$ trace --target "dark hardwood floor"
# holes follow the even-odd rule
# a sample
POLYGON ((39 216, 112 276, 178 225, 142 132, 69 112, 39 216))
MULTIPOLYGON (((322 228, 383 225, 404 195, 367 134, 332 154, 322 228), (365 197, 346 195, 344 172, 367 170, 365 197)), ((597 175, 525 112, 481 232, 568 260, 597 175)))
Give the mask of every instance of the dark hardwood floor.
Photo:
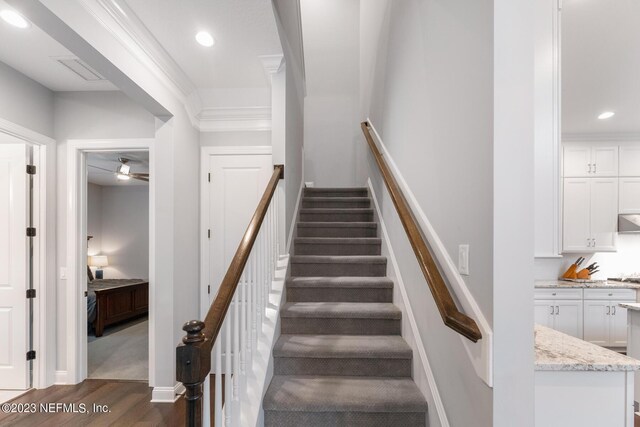
POLYGON ((107 380, 87 380, 80 384, 71 386, 61 385, 39 390, 33 390, 11 401, 10 403, 36 403, 37 409, 36 413, 27 414, 7 413, 0 411, 0 426, 136 426, 180 426, 184 424, 185 405, 182 397, 175 404, 163 403, 151 403, 151 390, 146 382, 107 380), (88 413, 71 413, 60 410, 55 413, 46 413, 41 410, 40 404, 52 404, 50 403, 84 404, 88 413), (93 412, 93 404, 108 406, 109 412, 105 413, 93 412))

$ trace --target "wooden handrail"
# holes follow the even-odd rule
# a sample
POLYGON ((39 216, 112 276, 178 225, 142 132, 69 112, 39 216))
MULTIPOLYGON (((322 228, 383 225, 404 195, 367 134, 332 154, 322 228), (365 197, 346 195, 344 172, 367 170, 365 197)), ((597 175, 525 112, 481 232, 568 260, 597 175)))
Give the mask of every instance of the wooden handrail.
POLYGON ((370 148, 381 172, 383 178, 418 261, 420 267, 426 280, 445 325, 446 325, 475 343, 483 337, 475 321, 458 309, 447 287, 430 250, 425 241, 415 218, 405 198, 388 166, 371 135, 368 122, 362 122, 361 127, 370 148))
POLYGON ((220 331, 246 264, 248 260, 279 181, 284 178, 284 165, 275 165, 272 176, 268 184, 238 247, 229 267, 220 285, 213 303, 209 309, 204 321, 194 320, 185 323, 183 329, 187 334, 176 348, 176 372, 177 380, 183 383, 186 389, 185 398, 187 404, 186 419, 189 426, 202 426, 202 386, 211 369, 211 353, 216 339, 220 331))

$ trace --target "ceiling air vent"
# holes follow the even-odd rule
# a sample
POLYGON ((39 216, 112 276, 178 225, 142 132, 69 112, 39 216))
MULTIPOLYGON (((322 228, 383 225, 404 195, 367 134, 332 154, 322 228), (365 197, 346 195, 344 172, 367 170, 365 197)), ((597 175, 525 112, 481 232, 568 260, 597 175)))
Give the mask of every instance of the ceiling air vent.
POLYGON ((106 80, 105 78, 83 61, 76 57, 53 57, 54 60, 85 80, 86 81, 102 81, 106 80))

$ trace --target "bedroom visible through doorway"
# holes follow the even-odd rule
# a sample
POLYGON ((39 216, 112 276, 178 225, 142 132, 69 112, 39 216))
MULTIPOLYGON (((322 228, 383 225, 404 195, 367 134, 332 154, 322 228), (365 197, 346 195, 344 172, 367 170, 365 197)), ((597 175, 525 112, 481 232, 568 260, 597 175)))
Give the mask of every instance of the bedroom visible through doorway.
POLYGON ((111 152, 101 151, 86 153, 87 183, 86 187, 87 301, 87 378, 99 379, 149 380, 149 373, 149 233, 149 151, 125 151, 111 152))

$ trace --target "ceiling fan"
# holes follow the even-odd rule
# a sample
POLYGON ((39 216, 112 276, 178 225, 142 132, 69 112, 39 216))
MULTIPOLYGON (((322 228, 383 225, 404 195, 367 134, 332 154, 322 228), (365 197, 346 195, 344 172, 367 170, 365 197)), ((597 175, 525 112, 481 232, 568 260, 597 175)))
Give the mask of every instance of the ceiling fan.
POLYGON ((149 173, 139 173, 131 172, 131 167, 128 163, 138 163, 139 161, 123 157, 118 157, 118 161, 120 164, 117 168, 115 172, 111 170, 103 168, 98 166, 92 165, 87 165, 90 167, 101 170, 114 173, 118 180, 126 181, 132 178, 142 181, 149 182, 149 173))

